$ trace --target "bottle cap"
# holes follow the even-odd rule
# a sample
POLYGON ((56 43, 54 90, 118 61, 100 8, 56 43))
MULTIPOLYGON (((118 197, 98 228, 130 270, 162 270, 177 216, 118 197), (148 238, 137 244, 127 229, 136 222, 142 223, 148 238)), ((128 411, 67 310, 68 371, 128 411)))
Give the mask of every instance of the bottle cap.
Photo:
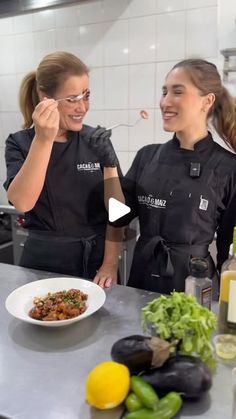
POLYGON ((208 269, 208 263, 206 259, 202 258, 193 257, 190 261, 190 268, 191 274, 195 276, 196 277, 204 277, 206 276, 206 272, 208 269))

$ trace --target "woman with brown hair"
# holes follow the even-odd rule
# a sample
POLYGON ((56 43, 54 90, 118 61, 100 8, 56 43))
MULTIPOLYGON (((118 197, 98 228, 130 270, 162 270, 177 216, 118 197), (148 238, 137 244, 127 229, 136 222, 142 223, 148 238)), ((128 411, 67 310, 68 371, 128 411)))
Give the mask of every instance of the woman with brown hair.
POLYGON ((131 212, 114 224, 120 226, 125 225, 138 215, 140 224, 140 236, 135 249, 128 285, 168 294, 173 290, 185 291, 185 279, 189 273, 189 265, 191 257, 202 257, 207 259, 209 268, 208 276, 212 278, 218 275, 208 249, 217 231, 217 267, 219 272, 223 262, 228 256, 229 248, 233 235, 233 228, 236 223, 236 143, 236 102, 222 84, 220 76, 215 65, 202 59, 187 59, 175 65, 166 77, 160 102, 164 130, 174 133, 173 139, 162 145, 154 144, 143 147, 137 154, 131 167, 123 181, 123 190, 126 202, 131 208, 131 212), (208 127, 209 120, 232 152, 226 150, 214 141, 208 127))
POLYGON ((89 86, 89 69, 78 57, 66 52, 56 52, 45 56, 36 70, 25 76, 20 89, 20 106, 24 119, 24 130, 10 135, 6 142, 6 151, 7 179, 4 185, 7 190, 8 199, 18 210, 25 213, 25 226, 29 231, 29 236, 25 244, 21 261, 22 266, 35 268, 93 279, 102 286, 109 286, 117 281, 117 274, 119 247, 118 235, 111 226, 106 231, 107 217, 104 201, 104 179, 117 168, 118 161, 110 140, 111 132, 99 127, 95 129, 82 123, 89 108, 90 91, 89 86), (108 232, 112 240, 105 240, 105 236, 108 232))

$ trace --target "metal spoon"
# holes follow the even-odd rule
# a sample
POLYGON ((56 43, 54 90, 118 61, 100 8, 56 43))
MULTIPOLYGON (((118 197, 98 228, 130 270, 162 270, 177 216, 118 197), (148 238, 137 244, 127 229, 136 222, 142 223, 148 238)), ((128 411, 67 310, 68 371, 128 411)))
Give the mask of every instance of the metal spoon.
POLYGON ((141 110, 139 113, 140 116, 134 124, 129 124, 119 123, 114 125, 107 128, 107 130, 111 130, 116 128, 120 126, 129 127, 133 127, 139 123, 142 119, 148 119, 149 117, 149 115, 147 111, 145 110, 141 110))

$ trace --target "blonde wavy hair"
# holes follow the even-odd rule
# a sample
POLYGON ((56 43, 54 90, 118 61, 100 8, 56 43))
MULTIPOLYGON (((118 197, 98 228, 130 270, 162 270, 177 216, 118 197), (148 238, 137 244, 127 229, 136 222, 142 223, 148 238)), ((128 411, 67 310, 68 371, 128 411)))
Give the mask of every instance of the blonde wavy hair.
POLYGON ((54 97, 57 90, 69 76, 77 75, 80 76, 90 73, 88 67, 76 56, 70 53, 62 51, 59 51, 46 55, 40 63, 36 71, 32 71, 27 74, 22 81, 19 93, 19 101, 20 109, 24 118, 24 123, 23 128, 27 128, 31 127, 33 122, 32 115, 35 107, 39 102, 38 92, 42 91, 50 97, 54 97))

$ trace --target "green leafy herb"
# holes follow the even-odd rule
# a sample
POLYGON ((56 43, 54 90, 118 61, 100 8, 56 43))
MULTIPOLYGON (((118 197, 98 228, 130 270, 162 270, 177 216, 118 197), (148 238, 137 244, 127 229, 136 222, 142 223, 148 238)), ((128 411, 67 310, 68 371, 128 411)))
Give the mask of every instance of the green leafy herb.
POLYGON ((179 344, 178 349, 181 353, 198 356, 213 369, 215 368, 215 359, 213 347, 211 342, 212 338, 212 334, 216 328, 217 323, 215 314, 198 303, 195 297, 186 294, 182 292, 174 292, 169 296, 163 296, 148 303, 142 310, 142 327, 144 331, 148 331, 151 327, 160 338, 171 341, 175 339, 179 340, 179 344))

